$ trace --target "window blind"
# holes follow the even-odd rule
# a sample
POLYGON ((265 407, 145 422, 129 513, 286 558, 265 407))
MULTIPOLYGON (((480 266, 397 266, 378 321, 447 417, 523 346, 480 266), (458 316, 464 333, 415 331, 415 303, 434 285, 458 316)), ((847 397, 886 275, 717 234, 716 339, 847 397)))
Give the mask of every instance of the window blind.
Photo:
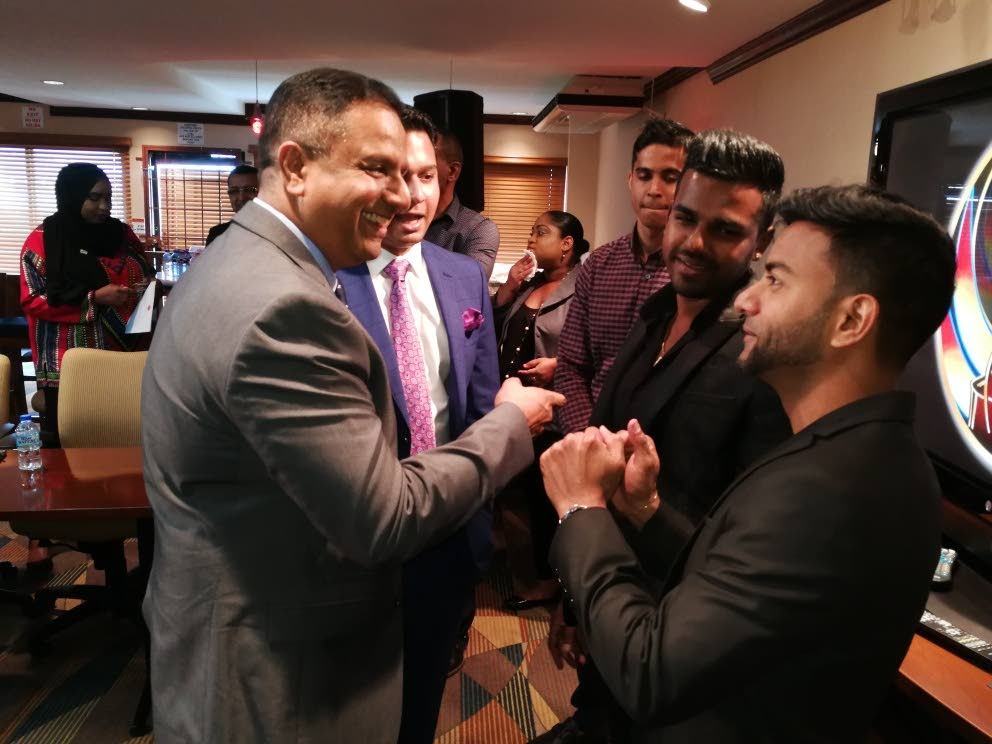
POLYGON ((55 182, 59 171, 66 165, 76 162, 90 162, 101 168, 107 175, 112 187, 112 216, 128 223, 130 208, 130 178, 124 177, 128 148, 61 148, 53 146, 7 145, 0 142, 0 273, 20 274, 20 252, 27 237, 48 216, 56 212, 55 182))
POLYGON ((565 166, 493 162, 484 162, 484 187, 485 215, 496 223, 500 231, 500 245, 497 257, 498 262, 512 264, 523 255, 535 219, 546 210, 563 210, 565 186, 565 166))
POLYGON ((162 163, 155 168, 158 194, 157 213, 154 217, 163 250, 175 250, 205 244, 207 234, 214 225, 230 220, 234 215, 227 193, 227 176, 234 165, 216 166, 162 163))

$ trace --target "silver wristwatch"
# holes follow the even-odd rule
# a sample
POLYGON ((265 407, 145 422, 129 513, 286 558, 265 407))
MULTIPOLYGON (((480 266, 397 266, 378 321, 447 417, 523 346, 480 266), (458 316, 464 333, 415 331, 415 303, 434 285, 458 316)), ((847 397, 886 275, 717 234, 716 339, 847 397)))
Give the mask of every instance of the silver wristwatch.
POLYGON ((568 518, 574 514, 579 511, 584 510, 589 508, 587 505, 573 504, 564 514, 559 520, 559 525, 563 524, 568 518))

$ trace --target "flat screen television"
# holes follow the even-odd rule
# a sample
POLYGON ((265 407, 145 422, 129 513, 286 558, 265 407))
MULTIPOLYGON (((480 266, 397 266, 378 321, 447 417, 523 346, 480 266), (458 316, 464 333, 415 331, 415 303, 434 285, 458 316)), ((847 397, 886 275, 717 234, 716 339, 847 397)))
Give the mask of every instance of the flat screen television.
POLYGON ((955 241, 957 253, 957 284, 952 308, 938 332, 908 365, 901 384, 918 394, 917 424, 919 436, 935 462, 946 497, 974 516, 978 531, 966 541, 980 564, 992 574, 992 470, 992 240, 992 61, 883 93, 877 96, 868 181, 903 197, 931 214, 947 227, 955 241), (981 524, 988 525, 988 532, 982 536, 981 524))

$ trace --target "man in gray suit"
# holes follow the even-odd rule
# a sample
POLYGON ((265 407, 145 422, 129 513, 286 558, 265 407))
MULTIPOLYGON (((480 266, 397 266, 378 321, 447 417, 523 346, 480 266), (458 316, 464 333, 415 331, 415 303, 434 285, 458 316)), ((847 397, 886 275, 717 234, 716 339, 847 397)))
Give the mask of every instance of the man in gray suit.
POLYGON ((338 297, 335 270, 376 257, 392 215, 409 208, 410 195, 404 182, 405 134, 397 114, 401 104, 387 86, 353 73, 322 68, 291 77, 273 93, 260 146, 262 170, 260 196, 241 211, 218 243, 237 245, 238 262, 230 263, 223 249, 206 253, 173 292, 156 332, 144 378, 142 408, 146 488, 155 514, 156 547, 144 610, 151 634, 154 723, 158 742, 394 742, 397 737, 402 683, 400 563, 458 528, 533 458, 530 434, 541 429, 561 397, 538 389, 503 386, 494 409, 455 441, 399 463, 396 454, 396 424, 386 364, 374 343, 338 297))

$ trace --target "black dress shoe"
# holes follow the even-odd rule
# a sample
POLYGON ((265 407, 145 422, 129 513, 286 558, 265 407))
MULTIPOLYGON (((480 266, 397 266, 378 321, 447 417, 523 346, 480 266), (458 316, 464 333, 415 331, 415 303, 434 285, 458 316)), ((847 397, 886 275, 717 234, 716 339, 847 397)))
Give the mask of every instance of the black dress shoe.
POLYGON ((450 677, 457 673, 462 667, 464 663, 464 656, 467 648, 468 640, 468 636, 466 633, 457 640, 451 654, 447 676, 450 677))
POLYGON ((599 732, 589 732, 582 729, 575 719, 570 717, 561 722, 545 733, 531 740, 528 744, 609 744, 609 739, 606 734, 599 732))
POLYGON ((527 599, 516 595, 512 595, 504 600, 503 607, 511 612, 517 612, 537 607, 550 605, 555 603, 558 599, 557 595, 534 599, 527 599))

